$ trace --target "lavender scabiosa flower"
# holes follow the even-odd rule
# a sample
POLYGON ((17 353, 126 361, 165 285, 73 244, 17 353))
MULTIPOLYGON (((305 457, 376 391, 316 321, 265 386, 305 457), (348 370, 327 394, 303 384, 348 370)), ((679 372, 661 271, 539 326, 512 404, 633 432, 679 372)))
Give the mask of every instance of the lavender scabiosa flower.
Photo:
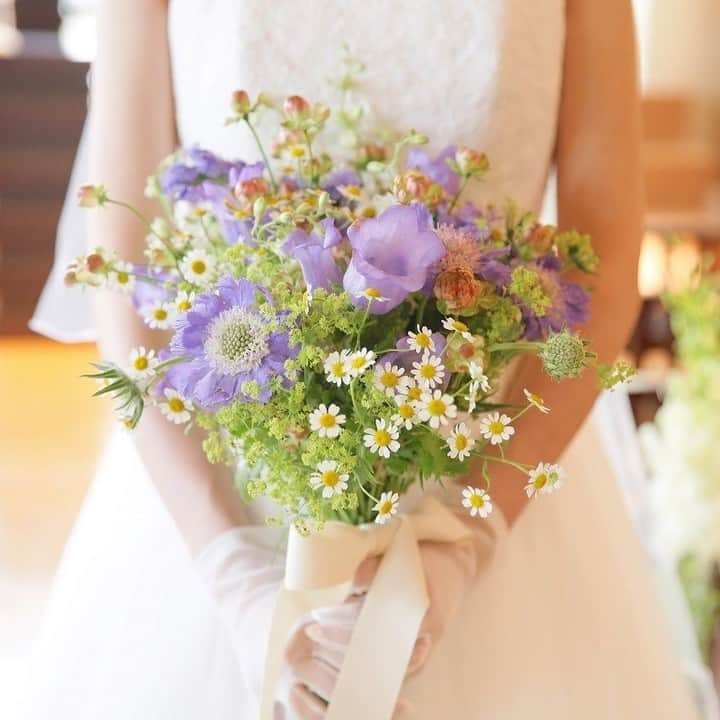
POLYGON ((321 222, 324 232, 322 239, 316 232, 308 233, 301 229, 296 229, 289 234, 281 246, 282 252, 298 261, 301 267, 306 285, 308 289, 321 288, 328 290, 332 284, 339 285, 342 281, 342 274, 333 256, 332 248, 343 239, 332 219, 328 218, 321 222))
POLYGON ((455 146, 448 146, 439 152, 434 158, 421 148, 412 147, 408 153, 406 165, 408 169, 417 169, 429 177, 432 181, 441 185, 449 195, 454 195, 459 191, 460 178, 446 162, 450 159, 454 159, 456 151, 455 146))
POLYGON ((373 314, 384 314, 396 307, 411 293, 423 289, 432 278, 434 265, 445 255, 445 249, 432 227, 432 221, 427 208, 418 202, 411 205, 392 205, 375 218, 370 218, 355 222, 347 231, 352 249, 351 259, 343 279, 343 286, 356 306, 365 307, 368 301, 365 291, 370 290, 376 291, 385 299, 381 302, 373 302, 370 309, 373 314))
POLYGON ((174 366, 172 384, 185 397, 204 409, 215 410, 235 400, 266 402, 270 399, 270 381, 277 375, 290 382, 285 373, 285 361, 298 353, 289 347, 288 332, 270 329, 272 319, 258 308, 258 295, 270 300, 266 289, 249 281, 226 276, 219 281, 216 291, 204 293, 196 297, 192 309, 181 316, 177 323, 171 346, 173 356, 186 359, 174 366), (255 392, 248 394, 249 387, 255 387, 255 392))
POLYGON ((213 183, 227 178, 232 170, 240 170, 246 166, 242 161, 232 162, 226 161, 209 151, 197 147, 193 147, 182 152, 177 161, 171 164, 162 174, 160 178, 160 183, 163 193, 174 200, 183 200, 191 202, 198 202, 208 199, 209 187, 213 183))

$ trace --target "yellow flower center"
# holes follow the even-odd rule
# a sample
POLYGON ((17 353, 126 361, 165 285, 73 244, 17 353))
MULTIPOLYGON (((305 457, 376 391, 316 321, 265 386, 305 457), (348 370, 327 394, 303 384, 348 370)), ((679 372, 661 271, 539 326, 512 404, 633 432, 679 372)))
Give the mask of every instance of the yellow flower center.
POLYGON ((375 430, 374 437, 374 441, 378 447, 386 447, 390 444, 392 440, 392 436, 387 430, 383 429, 375 430))
POLYGON ((333 488, 337 485, 340 480, 340 475, 334 470, 328 470, 323 472, 321 477, 321 481, 325 486, 333 488))
POLYGON ((400 379, 396 373, 392 372, 385 372, 380 376, 380 381, 383 386, 387 388, 395 388, 398 384, 400 379))
POLYGON ((374 299, 380 299, 382 296, 381 292, 377 289, 372 287, 368 287, 364 292, 366 297, 374 299))
POLYGON ((436 378, 437 374, 437 369, 434 365, 430 364, 425 364, 421 366, 420 373, 421 377, 427 380, 431 380, 436 378))
POLYGON ((467 325, 462 322, 457 320, 452 320, 452 326, 455 331, 463 333, 464 332, 468 332, 469 329, 467 325))
POLYGON ((536 490, 540 490, 546 485, 548 481, 548 477, 545 473, 541 473, 536 476, 533 481, 533 485, 536 490))
POLYGON ((178 309, 182 312, 190 310, 192 306, 190 301, 188 300, 182 300, 177 305, 178 309))
POLYGON ((198 275, 201 275, 205 273, 207 269, 206 263, 199 259, 192 262, 190 267, 193 272, 198 275))
POLYGON ((455 443, 457 450, 461 451, 466 449, 468 445, 468 438, 464 435, 460 434, 455 437, 455 443))
POLYGON ((168 316, 168 314, 166 310, 162 308, 158 308, 154 310, 153 315, 154 318, 161 321, 166 320, 168 316))
POLYGON ((149 364, 146 356, 141 355, 136 358, 133 363, 135 369, 139 371, 147 370, 149 364))
POLYGON ((365 218, 372 218, 376 216, 377 212, 375 208, 371 206, 366 206, 368 207, 363 208, 361 212, 361 216, 365 218))
POLYGON ((419 347, 425 349, 429 348, 431 345, 431 338, 424 333, 418 333, 415 338, 415 344, 419 347))
POLYGON ((379 513, 383 515, 390 514, 393 508, 393 503, 387 500, 380 505, 379 513))
POLYGON ((366 360, 364 356, 357 356, 351 360, 351 364, 352 368, 358 370, 364 367, 366 363, 366 360))
POLYGON ((427 410, 430 415, 438 417, 443 415, 447 408, 446 403, 441 399, 432 399, 427 405, 427 410))
POLYGON ((343 194, 345 194, 357 198, 361 196, 362 192, 360 187, 355 185, 347 185, 342 188, 343 194))
POLYGON ((408 389, 407 395, 409 400, 414 401, 420 400, 422 395, 422 389, 418 387, 412 387, 408 389))
POLYGON ((488 428, 491 434, 496 435, 500 435, 505 431, 505 426, 502 422, 498 421, 494 421, 489 424, 488 428))
POLYGON ((331 428, 336 426, 336 420, 335 416, 329 413, 325 413, 319 417, 319 425, 324 428, 331 428))
POLYGON ((185 410, 185 405, 181 398, 174 397, 168 400, 168 405, 171 411, 175 413, 179 413, 185 410))
POLYGON ((530 401, 541 407, 544 406, 544 401, 540 396, 531 393, 530 396, 530 401))
POLYGON ((290 148, 290 155, 295 158, 303 158, 305 155, 305 148, 302 146, 294 146, 290 148))
POLYGON ((127 284, 129 281, 129 277, 130 277, 128 273, 124 271, 119 271, 117 274, 117 282, 120 284, 127 284))
POLYGON ((331 370, 331 374, 337 377, 342 378, 345 373, 345 367, 343 362, 337 362, 332 365, 331 370))
POLYGON ((409 404, 405 403, 399 406, 399 413, 400 417, 407 420, 413 418, 415 414, 415 409, 409 404))
POLYGON ((470 502, 473 507, 478 509, 484 507, 485 501, 481 495, 474 492, 470 497, 470 502))
POLYGON ((194 211, 196 216, 201 217, 202 217, 207 213, 206 209, 202 208, 196 208, 194 211))

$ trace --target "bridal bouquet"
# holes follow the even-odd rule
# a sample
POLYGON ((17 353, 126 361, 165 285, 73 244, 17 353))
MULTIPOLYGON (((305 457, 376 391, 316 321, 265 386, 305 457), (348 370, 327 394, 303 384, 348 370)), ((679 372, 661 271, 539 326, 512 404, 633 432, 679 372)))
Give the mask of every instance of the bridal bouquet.
MULTIPOLYGON (((271 497, 283 510, 283 521, 308 530, 332 519, 354 524, 385 521, 397 513, 400 499, 413 483, 464 475, 472 459, 480 459, 485 487, 466 487, 462 502, 472 515, 486 517, 491 511, 491 463, 507 463, 524 475, 527 496, 550 493, 560 486, 564 471, 557 465, 541 461, 528 466, 507 456, 505 449, 515 434, 514 422, 527 411, 550 411, 528 387, 524 406, 508 406, 495 393, 511 360, 523 355, 536 355, 548 374, 556 380, 577 377, 593 360, 586 341, 571 330, 588 316, 588 293, 566 275, 570 271, 593 273, 599 264, 588 237, 575 231, 561 232, 509 203, 505 208, 479 207, 463 200, 465 188, 488 173, 488 158, 474 149, 450 146, 433 156, 420 149, 429 139, 414 130, 397 137, 363 132, 360 109, 340 105, 343 154, 330 156, 321 143, 331 110, 293 95, 276 108, 263 94, 253 101, 244 90, 233 94, 228 125, 241 125, 257 139, 262 162, 229 161, 201 148, 184 149, 163 162, 147 185, 146 194, 158 200, 164 214, 150 220, 125 204, 147 228, 146 264, 131 264, 100 247, 68 268, 67 284, 109 288, 127 295, 147 325, 158 330, 158 348, 134 348, 125 367, 102 362, 93 376, 104 383, 97 394, 117 398, 120 417, 132 429, 148 405, 156 405, 171 423, 199 425, 207 431, 205 451, 212 462, 243 463, 246 495, 271 497), (258 117, 273 112, 278 115, 278 133, 269 153, 258 139, 258 117)), ((99 185, 81 187, 78 201, 85 207, 124 205, 99 185)), ((601 379, 607 387, 626 377, 628 367, 601 368, 601 379)))

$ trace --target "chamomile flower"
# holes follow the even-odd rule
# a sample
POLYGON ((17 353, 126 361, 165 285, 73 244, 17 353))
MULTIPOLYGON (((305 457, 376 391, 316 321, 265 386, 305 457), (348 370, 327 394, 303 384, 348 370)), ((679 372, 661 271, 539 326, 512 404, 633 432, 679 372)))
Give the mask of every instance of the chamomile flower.
POLYGON ((424 326, 421 328, 418 324, 417 328, 417 332, 408 331, 408 347, 419 354, 425 353, 427 351, 435 352, 435 343, 432 337, 432 332, 428 327, 424 326))
POLYGON ((350 372, 353 377, 358 377, 375 363, 375 353, 364 348, 354 352, 348 357, 348 361, 350 372))
POLYGON ((175 390, 167 387, 164 391, 165 401, 160 403, 159 407, 162 413, 167 419, 176 424, 183 424, 188 422, 191 418, 191 411, 194 409, 192 404, 175 390))
POLYGON ((469 341, 472 340, 472 335, 469 330, 469 327, 463 322, 451 317, 448 317, 444 319, 442 324, 445 329, 449 331, 458 333, 465 339, 469 341))
POLYGON ((398 493, 390 491, 382 493, 378 501, 373 507, 372 509, 378 513, 374 521, 379 524, 383 524, 393 516, 397 514, 399 502, 399 497, 398 493))
POLYGON ((344 350, 340 352, 336 351, 331 353, 326 359, 324 363, 324 367, 327 381, 337 385, 338 387, 344 384, 349 384, 353 376, 350 366, 348 352, 344 350))
POLYGON ((423 387, 419 385, 412 379, 408 377, 408 383, 399 389, 398 394, 405 402, 412 403, 416 403, 420 401, 423 393, 425 391, 423 387))
POLYGON ((460 423, 455 425, 451 433, 447 439, 447 443, 449 450, 447 454, 451 458, 456 459, 461 461, 470 456, 472 450, 476 442, 472 437, 465 423, 460 423))
POLYGON ((208 253, 200 249, 193 249, 184 257, 180 264, 180 270, 185 279, 196 285, 204 286, 209 284, 213 277, 215 266, 215 259, 208 253))
POLYGON ((541 494, 549 494, 560 488, 565 475, 565 471, 560 465, 540 462, 537 466, 528 473, 529 479, 524 489, 528 497, 532 497, 541 494))
POLYGON ((485 393, 490 393, 492 389, 488 377, 484 372, 483 367, 477 363, 472 361, 468 363, 468 372, 471 378, 471 380, 478 383, 478 387, 485 393))
POLYGON ((544 400, 539 396, 535 394, 530 392, 524 388, 523 391, 528 403, 532 405, 538 409, 541 413, 547 414, 550 412, 550 408, 546 406, 544 400))
POLYGON ((504 414, 497 412, 493 412, 483 417, 480 422, 480 432, 485 439, 489 440, 492 445, 498 445, 508 440, 515 432, 514 426, 510 425, 511 418, 504 414))
POLYGON ((407 396, 398 394, 396 397, 398 408, 397 412, 391 417, 391 422, 399 427, 403 427, 409 431, 419 420, 414 402, 408 400, 407 396))
POLYGON ((156 374, 156 369, 159 364, 159 360, 156 356, 154 350, 147 350, 142 346, 131 350, 129 361, 129 366, 126 373, 134 380, 145 380, 150 378, 156 374))
POLYGON ((384 297, 380 291, 376 288, 372 287, 368 287, 357 295, 358 298, 365 298, 370 302, 374 302, 383 303, 388 301, 388 298, 384 297))
POLYGON ((394 424, 383 419, 377 419, 375 429, 371 428, 365 429, 363 441, 365 446, 372 452, 384 458, 389 458, 391 453, 397 452, 400 447, 398 440, 399 436, 399 428, 394 424))
POLYGON ((484 490, 470 486, 467 486, 462 492, 463 498, 462 502, 463 506, 469 509, 469 512, 472 517, 478 516, 482 518, 486 518, 491 514, 493 507, 490 495, 484 490))
POLYGON ((433 428, 436 429, 441 425, 447 425, 449 420, 457 416, 457 409, 452 396, 443 393, 442 390, 437 389, 433 392, 424 392, 419 403, 418 414, 421 421, 426 422, 433 428))
POLYGON ((422 386, 432 388, 442 383, 445 377, 445 368, 440 357, 427 352, 423 356, 420 362, 413 362, 413 368, 411 372, 417 383, 422 386))
POLYGON ((174 305, 177 312, 187 312, 192 308, 195 297, 195 293, 193 292, 179 291, 174 300, 174 305))
POLYGON ((120 407, 115 409, 115 413, 119 422, 128 430, 132 430, 134 421, 134 412, 133 408, 129 406, 130 407, 120 407))
POLYGON ((156 329, 169 329, 172 325, 175 319, 175 307, 174 303, 166 302, 160 302, 151 306, 144 316, 145 323, 151 328, 156 329))
POLYGON ((119 291, 125 294, 130 294, 136 286, 136 278, 132 273, 133 267, 130 263, 122 261, 118 261, 114 263, 113 269, 108 274, 108 285, 111 289, 119 291))
POLYGON ((316 470, 310 477, 310 482, 313 489, 322 489, 322 497, 326 498, 330 498, 334 495, 340 495, 348 488, 349 474, 339 472, 337 461, 326 460, 319 463, 316 470))
POLYGON ((385 362, 384 364, 376 366, 374 372, 374 386, 388 397, 394 397, 403 385, 407 384, 408 378, 404 377, 405 372, 404 368, 399 367, 389 362, 385 362))
POLYGON ((309 419, 311 430, 316 431, 320 437, 337 438, 341 431, 341 426, 346 422, 346 416, 340 413, 340 408, 335 404, 328 405, 321 404, 310 414, 309 419))

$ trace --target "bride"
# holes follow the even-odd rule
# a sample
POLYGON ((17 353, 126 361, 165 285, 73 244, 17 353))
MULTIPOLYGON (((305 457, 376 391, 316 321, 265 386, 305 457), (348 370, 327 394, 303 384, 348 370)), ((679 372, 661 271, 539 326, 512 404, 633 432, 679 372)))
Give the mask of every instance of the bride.
MULTIPOLYGON (((233 89, 281 95, 290 91, 318 100, 342 42, 348 39, 368 67, 366 90, 378 123, 403 128, 411 125, 433 137, 484 149, 494 164, 476 199, 501 201, 511 193, 521 205, 538 209, 552 162, 557 164, 559 225, 589 231, 602 258, 588 330, 603 360, 611 360, 623 346, 636 313, 635 272, 642 217, 638 153, 639 123, 630 4, 624 0, 473 0, 340 3, 245 0, 103 0, 98 16, 99 50, 93 73, 89 179, 106 184, 113 194, 148 209, 141 190, 156 161, 179 145, 197 145, 231 157, 254 158, 251 139, 221 125, 233 89)), ((558 387, 529 365, 520 369, 513 386, 533 388, 552 409, 552 433, 539 432, 529 414, 513 445, 519 458, 561 458, 569 479, 561 492, 526 504, 516 478, 497 473, 493 482, 497 516, 491 524, 473 524, 480 541, 470 564, 428 543, 422 550, 432 604, 403 687, 396 715, 431 720, 441 717, 485 720, 690 718, 695 715, 663 625, 645 559, 587 414, 597 394, 591 377, 558 387)), ((241 505, 224 470, 207 464, 201 450, 161 417, 148 414, 132 437, 117 434, 108 448, 65 555, 33 666, 22 718, 179 720, 255 718, 263 644, 282 571, 258 527, 265 509, 241 505)), ((296 632, 288 652, 278 704, 279 717, 322 718, 371 567, 366 567, 356 595, 342 608, 319 612, 296 632)), ((124 304, 105 296, 96 303, 96 323, 102 356, 124 362, 130 347, 154 342, 124 304)), ((103 244, 139 262, 144 237, 128 216, 109 208, 90 216, 89 245, 103 244)))

